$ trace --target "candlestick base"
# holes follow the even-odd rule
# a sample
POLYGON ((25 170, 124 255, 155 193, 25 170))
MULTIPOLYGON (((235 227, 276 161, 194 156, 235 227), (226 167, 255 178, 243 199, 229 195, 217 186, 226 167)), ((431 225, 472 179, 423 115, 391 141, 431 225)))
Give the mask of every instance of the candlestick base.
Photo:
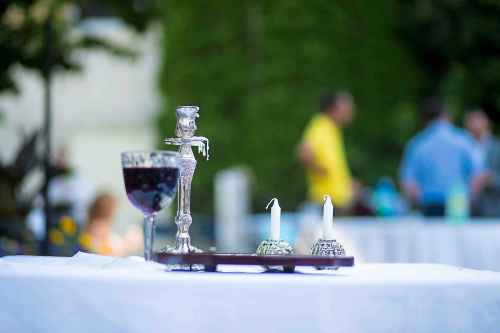
MULTIPOLYGON (((341 244, 334 239, 323 239, 319 238, 313 245, 311 249, 312 255, 317 256, 340 257, 346 256, 345 250, 341 244)), ((320 270, 325 269, 335 270, 339 267, 321 267, 321 266, 316 268, 320 270)))
MULTIPOLYGON (((261 242, 258 247, 256 251, 256 255, 290 255, 294 253, 293 249, 287 241, 281 240, 273 240, 269 239, 261 242)), ((269 271, 277 270, 286 272, 290 271, 289 267, 283 266, 262 266, 269 271)))
MULTIPOLYGON (((201 271, 204 269, 203 265, 195 264, 189 264, 191 265, 183 264, 167 264, 167 271, 201 271)), ((173 246, 168 245, 162 249, 161 249, 160 253, 171 254, 180 254, 199 253, 203 253, 202 250, 191 245, 190 244, 188 253, 181 248, 177 248, 173 246)))

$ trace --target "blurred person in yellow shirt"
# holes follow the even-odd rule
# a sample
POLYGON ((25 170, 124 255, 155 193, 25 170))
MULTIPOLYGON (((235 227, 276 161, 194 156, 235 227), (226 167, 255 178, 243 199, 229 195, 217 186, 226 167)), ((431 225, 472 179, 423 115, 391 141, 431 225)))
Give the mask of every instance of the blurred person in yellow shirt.
POLYGON ((324 95, 320 100, 320 112, 312 118, 305 131, 298 152, 300 160, 307 170, 307 177, 309 189, 309 199, 316 203, 321 204, 325 194, 329 194, 332 198, 336 207, 343 211, 348 211, 358 191, 359 186, 352 178, 346 158, 343 140, 342 128, 350 124, 354 116, 354 102, 352 96, 346 92, 324 95))

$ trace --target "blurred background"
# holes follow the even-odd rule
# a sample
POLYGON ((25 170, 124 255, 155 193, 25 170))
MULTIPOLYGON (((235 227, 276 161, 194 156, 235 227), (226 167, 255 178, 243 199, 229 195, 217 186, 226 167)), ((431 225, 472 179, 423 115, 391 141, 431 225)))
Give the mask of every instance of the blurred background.
MULTIPOLYGON (((0 255, 15 254, 73 255, 78 250, 117 255, 142 253, 141 214, 126 200, 119 152, 130 150, 170 149, 162 144, 164 138, 174 136, 176 105, 200 105, 197 134, 210 138, 211 159, 206 162, 200 155, 192 189, 192 241, 203 248, 230 251, 252 251, 261 239, 267 237, 269 219, 263 208, 275 196, 282 207, 282 237, 296 244, 297 251, 305 254, 319 231, 321 201, 310 194, 322 180, 316 165, 321 164, 321 142, 330 142, 343 166, 333 166, 333 174, 344 168, 350 195, 347 204, 338 205, 337 236, 349 252, 366 261, 431 261, 500 270, 494 258, 500 251, 500 221, 496 212, 485 213, 477 203, 487 188, 496 194, 496 160, 488 148, 481 148, 482 135, 475 136, 473 119, 467 128, 468 118, 480 119, 488 139, 495 143, 494 134, 500 114, 500 2, 493 0, 387 0, 381 1, 279 0, 205 1, 105 0, 98 1, 42 0, 0 0, 0 255), (418 162, 433 154, 412 155, 411 140, 417 133, 429 134, 432 124, 421 119, 429 112, 461 134, 460 161, 437 157, 425 163, 418 162), (471 160, 465 183, 448 182, 436 214, 428 212, 422 187, 415 197, 412 186, 430 180, 425 170, 450 170, 471 160), (331 115, 336 129, 314 129, 318 115, 331 115), (353 114, 348 122, 337 119, 341 102, 346 101, 353 114), (474 162, 474 150, 484 155, 474 162), (420 163, 419 171, 407 166, 420 163)), ((175 203, 159 217, 157 248, 174 239, 176 228, 172 221, 176 207, 175 203)))

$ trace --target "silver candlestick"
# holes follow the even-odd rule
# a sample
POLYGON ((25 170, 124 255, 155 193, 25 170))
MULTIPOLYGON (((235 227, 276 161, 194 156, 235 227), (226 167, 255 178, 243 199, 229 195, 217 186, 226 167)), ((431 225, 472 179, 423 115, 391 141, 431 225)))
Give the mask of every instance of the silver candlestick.
POLYGON ((192 151, 192 146, 198 147, 198 152, 203 154, 208 161, 209 155, 209 141, 206 137, 193 136, 197 128, 196 123, 196 119, 198 116, 199 106, 179 106, 176 110, 176 114, 177 118, 175 138, 168 138, 163 141, 167 144, 180 146, 179 149, 181 164, 181 171, 179 179, 178 200, 178 207, 175 222, 177 226, 176 241, 175 248, 167 247, 167 252, 186 254, 193 252, 202 252, 191 244, 189 232, 189 228, 192 223, 190 205, 191 185, 197 162, 192 151))

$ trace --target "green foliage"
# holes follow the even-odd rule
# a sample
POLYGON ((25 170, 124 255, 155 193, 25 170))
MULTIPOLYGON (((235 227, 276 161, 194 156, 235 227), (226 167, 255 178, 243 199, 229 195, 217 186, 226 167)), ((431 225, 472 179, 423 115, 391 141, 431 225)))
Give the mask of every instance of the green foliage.
MULTIPOLYGON (((87 49, 98 49, 122 56, 131 56, 135 53, 126 46, 117 44, 107 39, 96 36, 91 36, 79 33, 74 29, 80 22, 80 18, 75 15, 91 1, 82 0, 16 0, 14 1, 0 1, 0 91, 18 91, 15 79, 12 75, 12 67, 17 66, 37 71, 44 77, 48 71, 72 71, 81 69, 80 63, 75 59, 75 52, 87 49), (50 41, 51 48, 48 50, 48 37, 50 41), (50 37, 47 36, 50 28, 50 37)), ((115 13, 124 20, 127 25, 139 31, 144 31, 147 26, 155 17, 154 9, 156 6, 154 2, 144 2, 142 6, 136 6, 134 0, 103 0, 101 6, 107 5, 110 11, 115 13)))
POLYGON ((32 193, 28 196, 21 195, 21 186, 31 172, 41 164, 36 151, 37 149, 36 142, 39 136, 38 131, 24 139, 15 155, 14 159, 9 163, 0 160, 0 256, 6 248, 5 244, 9 244, 10 240, 15 240, 14 244, 25 246, 26 250, 32 251, 34 247, 34 240, 33 236, 24 223, 26 216, 32 208, 36 193, 32 193))
MULTIPOLYGON (((0 1, 0 92, 11 91, 17 92, 16 79, 13 75, 13 69, 17 66, 36 71, 43 78, 47 79, 56 71, 71 71, 80 69, 80 64, 75 58, 75 52, 84 49, 101 49, 117 55, 133 55, 132 51, 128 48, 97 36, 84 34, 76 28, 80 22, 80 18, 74 15, 89 1, 67 0, 14 0, 10 1, 0 1)), ((41 160, 38 155, 37 143, 39 135, 37 131, 33 136, 24 141, 16 157, 11 164, 0 161, 0 256, 6 253, 31 253, 35 251, 33 236, 25 224, 25 217, 32 207, 36 193, 26 198, 21 196, 20 187, 33 169, 41 165, 41 160)), ((134 0, 103 0, 122 17, 125 23, 139 31, 143 31, 147 25, 155 16, 152 2, 144 2, 139 7, 134 0)), ((44 80, 46 85, 49 80, 44 80)))
POLYGON ((164 60, 159 83, 166 102, 159 118, 160 137, 172 136, 175 124, 175 106, 186 104, 200 105, 199 134, 211 139, 213 160, 200 162, 193 184, 193 199, 197 211, 210 212, 212 205, 213 176, 217 171, 236 165, 247 165, 253 172, 253 207, 260 210, 269 199, 275 196, 279 197, 285 209, 293 209, 306 198, 304 172, 296 160, 296 147, 309 120, 317 110, 317 98, 323 91, 339 88, 351 91, 356 100, 358 112, 354 126, 346 131, 346 142, 348 153, 355 175, 366 182, 372 182, 381 175, 395 175, 403 144, 415 128, 413 102, 418 90, 418 73, 394 33, 397 9, 395 1, 374 2, 366 0, 335 2, 327 0, 296 1, 284 0, 243 0, 238 2, 223 0, 215 2, 171 0, 163 7, 165 37, 163 46, 164 60))
POLYGON ((425 74, 425 79, 422 94, 440 94, 452 101, 455 106, 470 107, 476 107, 481 106, 495 118, 499 120, 500 100, 500 1, 494 0, 461 1, 439 0, 430 1, 412 0, 401 0, 400 27, 401 35, 425 74))

